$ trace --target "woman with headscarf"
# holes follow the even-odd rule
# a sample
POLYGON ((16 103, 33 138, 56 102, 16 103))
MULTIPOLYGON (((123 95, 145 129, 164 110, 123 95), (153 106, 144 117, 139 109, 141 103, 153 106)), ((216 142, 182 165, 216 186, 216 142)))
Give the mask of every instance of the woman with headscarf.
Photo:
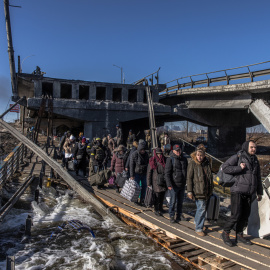
POLYGON ((188 165, 187 174, 187 195, 189 199, 195 200, 197 208, 194 221, 195 223, 195 229, 196 233, 200 236, 206 236, 203 230, 206 213, 206 209, 208 201, 212 194, 214 186, 213 183, 213 178, 211 170, 211 161, 210 157, 207 157, 205 153, 205 148, 203 144, 199 144, 196 151, 191 154, 191 160, 188 165))
POLYGON ((150 158, 147 173, 147 186, 150 187, 152 186, 154 193, 153 192, 154 198, 154 205, 155 213, 157 216, 161 216, 163 211, 163 203, 166 190, 166 184, 164 176, 164 172, 166 161, 162 151, 161 148, 157 148, 154 152, 154 156, 150 158))

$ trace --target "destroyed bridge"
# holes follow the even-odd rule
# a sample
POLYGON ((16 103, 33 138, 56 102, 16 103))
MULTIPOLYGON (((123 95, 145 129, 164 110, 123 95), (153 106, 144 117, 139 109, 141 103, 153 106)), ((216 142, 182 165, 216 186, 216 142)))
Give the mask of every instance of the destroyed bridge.
POLYGON ((156 126, 163 126, 165 122, 172 122, 185 120, 208 127, 208 152, 215 155, 225 155, 235 151, 235 148, 242 144, 246 137, 246 128, 261 124, 270 132, 270 113, 268 100, 270 100, 270 80, 261 77, 270 75, 270 69, 260 69, 260 65, 270 61, 233 69, 195 75, 180 78, 164 84, 158 84, 158 71, 132 84, 122 84, 49 78, 41 75, 17 73, 18 91, 17 96, 26 96, 25 121, 32 122, 43 105, 44 109, 41 116, 45 118, 41 123, 40 129, 46 131, 48 114, 53 115, 53 130, 56 134, 68 129, 79 131, 84 131, 85 136, 90 138, 110 133, 114 136, 116 124, 120 124, 123 130, 125 138, 130 128, 140 137, 144 137, 144 130, 149 129, 149 121, 146 86, 146 82, 150 81, 150 88, 155 116, 156 126), (44 101, 44 97, 50 97, 51 101, 44 101), (257 77, 265 79, 254 81, 257 77), (256 70, 250 71, 251 67, 256 70), (156 77, 156 84, 153 83, 156 77), (234 74, 228 76, 230 72, 234 74))

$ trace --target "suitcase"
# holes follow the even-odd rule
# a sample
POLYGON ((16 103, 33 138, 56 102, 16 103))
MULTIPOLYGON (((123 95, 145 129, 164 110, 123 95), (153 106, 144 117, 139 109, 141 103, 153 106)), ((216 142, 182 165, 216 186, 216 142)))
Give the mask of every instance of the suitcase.
POLYGON ((206 216, 207 219, 210 220, 217 220, 219 216, 220 204, 220 199, 218 195, 213 194, 209 199, 207 207, 206 216))
POLYGON ((149 208, 153 206, 154 202, 153 190, 152 187, 150 187, 148 186, 146 191, 144 203, 147 208, 149 208))
POLYGON ((120 195, 121 195, 128 200, 132 202, 136 202, 138 201, 139 195, 141 191, 141 187, 139 186, 135 180, 131 179, 130 179, 126 181, 121 191, 120 195))

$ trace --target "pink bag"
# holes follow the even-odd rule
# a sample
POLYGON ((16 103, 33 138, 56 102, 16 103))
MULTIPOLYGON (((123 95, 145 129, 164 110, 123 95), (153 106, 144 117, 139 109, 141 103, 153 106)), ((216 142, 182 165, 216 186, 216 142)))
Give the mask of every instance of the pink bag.
POLYGON ((110 177, 108 181, 109 185, 114 185, 115 180, 115 176, 114 175, 110 177))

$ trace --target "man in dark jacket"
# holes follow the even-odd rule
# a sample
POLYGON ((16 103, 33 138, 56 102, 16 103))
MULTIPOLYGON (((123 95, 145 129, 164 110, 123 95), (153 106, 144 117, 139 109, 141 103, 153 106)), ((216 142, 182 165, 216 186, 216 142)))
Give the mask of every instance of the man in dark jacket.
POLYGON ((222 166, 224 173, 228 174, 235 175, 235 182, 231 189, 231 217, 225 225, 221 237, 226 245, 233 246, 229 236, 231 230, 235 227, 236 233, 236 241, 249 245, 251 245, 250 240, 243 238, 243 228, 247 226, 251 208, 252 195, 257 194, 257 199, 259 202, 262 198, 263 193, 263 189, 261 180, 260 167, 259 162, 256 156, 256 144, 253 140, 245 142, 242 146, 242 150, 228 159, 222 166))
MULTIPOLYGON (((182 206, 184 198, 186 181, 187 169, 188 162, 186 158, 182 154, 180 145, 173 145, 173 150, 170 154, 166 161, 165 172, 165 178, 167 186, 169 191, 170 197, 169 212, 170 218, 170 222, 173 223, 181 221, 182 210, 182 206), (176 213, 176 218, 174 217, 176 213)), ((182 220, 184 219, 182 216, 182 220)))
POLYGON ((147 152, 146 151, 146 143, 144 142, 138 145, 138 149, 131 155, 130 160, 130 178, 133 179, 139 184, 141 183, 141 188, 142 188, 140 196, 140 204, 144 205, 144 202, 147 186, 146 176, 147 172, 147 168, 149 161, 149 157, 147 152))
POLYGON ((83 172, 84 177, 86 177, 86 155, 87 157, 86 148, 87 150, 86 142, 86 138, 82 138, 81 142, 78 142, 75 147, 74 154, 74 158, 77 162, 76 169, 76 175, 78 175, 79 171, 80 168, 83 172))

